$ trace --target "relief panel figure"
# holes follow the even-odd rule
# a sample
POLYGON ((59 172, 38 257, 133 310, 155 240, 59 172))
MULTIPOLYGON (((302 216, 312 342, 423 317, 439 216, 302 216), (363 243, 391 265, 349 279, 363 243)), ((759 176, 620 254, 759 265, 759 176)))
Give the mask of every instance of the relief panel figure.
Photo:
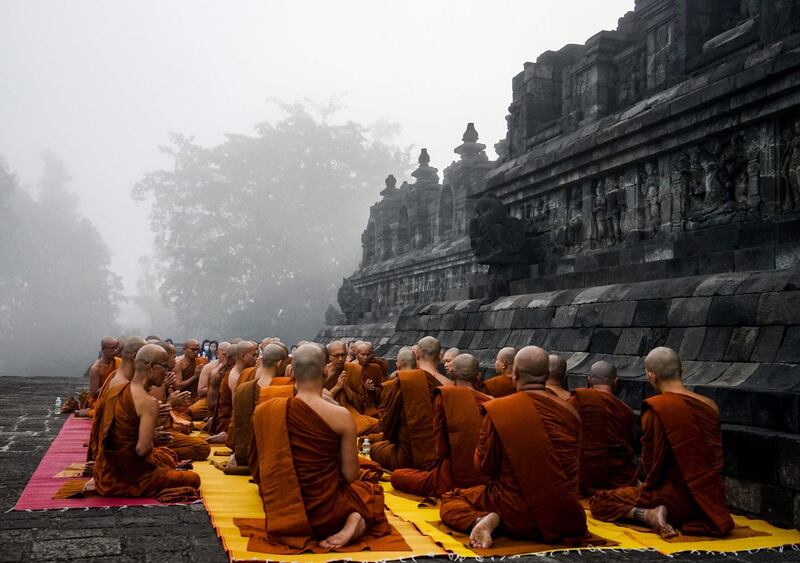
POLYGON ((621 224, 624 216, 624 209, 626 205, 624 192, 620 188, 620 180, 614 175, 610 181, 610 185, 606 195, 606 226, 607 238, 609 246, 617 243, 621 243, 623 239, 621 224))
POLYGON ((784 187, 782 200, 782 207, 785 212, 797 211, 800 210, 800 118, 794 118, 791 125, 784 130, 782 135, 783 141, 781 164, 781 168, 784 187))
POLYGON ((607 197, 606 197, 604 180, 600 178, 597 183, 594 196, 592 202, 592 216, 593 238, 597 247, 606 241, 607 233, 606 227, 607 225, 607 197))

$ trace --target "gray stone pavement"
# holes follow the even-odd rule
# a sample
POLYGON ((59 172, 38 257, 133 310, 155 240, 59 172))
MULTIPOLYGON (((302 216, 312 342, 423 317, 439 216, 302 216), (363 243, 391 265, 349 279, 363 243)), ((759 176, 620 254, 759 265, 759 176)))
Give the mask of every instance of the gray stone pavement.
MULTIPOLYGON (((56 396, 66 396, 87 385, 86 380, 65 378, 26 378, 0 377, 0 518, 0 561, 43 562, 47 561, 136 562, 165 561, 173 562, 196 561, 212 563, 226 561, 227 557, 202 505, 108 509, 18 512, 11 510, 66 417, 50 414, 56 396)), ((629 562, 667 560, 678 562, 706 560, 744 562, 781 561, 800 561, 800 552, 763 551, 750 554, 725 555, 688 554, 670 558, 651 552, 572 552, 553 556, 519 558, 542 562, 553 561, 587 562, 592 561, 622 561, 629 562)))

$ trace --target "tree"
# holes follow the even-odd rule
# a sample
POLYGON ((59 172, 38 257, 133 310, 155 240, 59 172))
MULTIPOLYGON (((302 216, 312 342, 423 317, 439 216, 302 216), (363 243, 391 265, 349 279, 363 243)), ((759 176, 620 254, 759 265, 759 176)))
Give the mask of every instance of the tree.
POLYGON ((43 153, 44 169, 39 185, 39 199, 21 186, 5 165, 0 166, 0 193, 8 194, 7 205, 0 228, 4 236, 0 251, 0 260, 9 267, 1 269, 0 282, 0 370, 4 373, 19 375, 74 375, 83 373, 87 362, 97 351, 100 338, 117 330, 114 320, 118 311, 117 304, 121 298, 120 279, 109 270, 110 252, 93 225, 78 213, 75 197, 65 189, 71 179, 62 162, 52 153, 43 153))
POLYGON ((255 136, 231 135, 220 146, 201 147, 185 136, 173 135, 172 147, 164 149, 173 159, 173 168, 147 174, 134 188, 134 198, 153 198, 151 224, 163 273, 162 297, 173 309, 184 336, 259 337, 274 335, 290 340, 313 337, 322 324, 325 307, 334 300, 337 283, 356 266, 360 256, 359 233, 366 222, 369 204, 376 198, 388 173, 408 169, 409 152, 370 138, 368 129, 355 123, 334 124, 335 107, 318 108, 316 117, 304 104, 281 105, 286 117, 275 123, 258 124, 255 136))

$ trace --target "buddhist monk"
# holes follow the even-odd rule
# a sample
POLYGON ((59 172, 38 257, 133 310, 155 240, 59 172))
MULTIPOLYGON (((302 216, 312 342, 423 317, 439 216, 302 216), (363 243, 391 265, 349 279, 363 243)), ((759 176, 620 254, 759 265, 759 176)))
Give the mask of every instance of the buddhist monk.
POLYGON ((228 401, 227 406, 223 405, 220 409, 220 396, 227 384, 226 376, 233 367, 235 362, 231 349, 233 345, 228 342, 222 342, 219 346, 218 352, 220 363, 213 369, 209 379, 209 387, 208 396, 209 408, 212 414, 207 426, 210 435, 206 440, 211 444, 224 444, 227 438, 227 432, 232 414, 232 400, 228 401))
POLYGON ((109 336, 105 336, 101 341, 100 357, 93 363, 89 370, 89 404, 90 408, 94 407, 99 393, 106 381, 118 368, 121 362, 117 355, 119 351, 119 342, 116 338, 109 336))
POLYGON ((593 363, 588 380, 588 389, 582 388, 576 389, 569 400, 579 413, 582 423, 581 456, 579 481, 580 491, 583 496, 590 496, 596 490, 617 488, 636 484, 637 474, 634 458, 633 435, 633 413, 630 407, 614 395, 617 385, 617 371, 614 365, 606 361, 601 361, 593 363))
POLYGON ((344 408, 331 404, 322 397, 324 376, 325 354, 319 346, 307 343, 295 350, 293 362, 297 391, 297 397, 270 399, 256 408, 254 423, 258 454, 259 474, 265 478, 259 483, 266 516, 267 541, 294 554, 317 543, 322 549, 336 549, 354 542, 366 534, 373 537, 387 534, 390 530, 385 514, 382 488, 377 484, 358 480, 359 466, 356 449, 356 430, 351 416, 344 408))
POLYGON ((377 416, 379 410, 381 385, 386 378, 381 364, 374 361, 373 348, 371 343, 363 342, 356 347, 356 361, 352 367, 356 375, 348 380, 351 384, 358 381, 358 386, 353 389, 353 393, 359 396, 356 401, 358 411, 368 416, 377 416))
POLYGON ((498 352, 495 362, 495 369, 496 375, 484 382, 486 388, 488 393, 497 398, 509 395, 516 392, 516 388, 513 382, 513 369, 514 359, 517 352, 515 348, 511 347, 505 347, 498 352))
POLYGON ((397 469, 392 473, 391 482, 394 489, 425 497, 438 497, 456 487, 470 487, 484 483, 485 479, 475 468, 473 457, 478 441, 483 417, 479 406, 493 398, 474 389, 480 374, 478 359, 469 354, 461 354, 452 361, 451 369, 454 385, 438 387, 434 404, 434 427, 437 459, 433 468, 429 470, 397 469))
POLYGON ((383 428, 383 440, 374 443, 371 448, 371 458, 390 471, 400 468, 431 469, 437 460, 434 435, 433 416, 433 402, 435 389, 441 385, 452 385, 451 381, 437 371, 441 348, 439 341, 432 337, 424 337, 417 345, 417 358, 418 369, 398 371, 397 377, 386 382, 383 386, 381 420, 383 428))
POLYGON ((200 477, 195 473, 187 471, 176 471, 163 466, 153 456, 153 451, 156 446, 169 444, 172 435, 156 426, 159 415, 159 402, 149 394, 150 388, 161 385, 169 368, 167 352, 160 346, 148 343, 140 349, 135 357, 135 373, 130 384, 117 386, 108 393, 97 413, 100 423, 95 466, 95 489, 103 496, 146 497, 158 497, 170 489, 189 487, 195 497, 199 496, 200 477))
POLYGON ((217 351, 217 357, 202 367, 198 376, 197 395, 195 402, 189 408, 189 413, 193 420, 203 420, 209 417, 211 414, 208 401, 208 393, 211 374, 214 369, 223 361, 220 356, 219 345, 217 351))
POLYGON ((444 352, 442 356, 442 363, 444 368, 445 374, 449 379, 454 379, 452 373, 452 363, 455 358, 461 354, 460 349, 453 347, 444 352))
POLYGON ((547 391, 566 401, 570 398, 571 394, 568 389, 567 376, 567 368, 566 361, 560 356, 552 353, 549 357, 549 366, 550 374, 547 380, 546 387, 547 391))
POLYGON ((541 347, 528 346, 521 349, 515 358, 513 372, 517 393, 484 403, 486 414, 475 454, 475 462, 487 480, 487 484, 466 489, 459 489, 443 495, 440 510, 441 520, 453 529, 470 534, 470 544, 477 549, 491 547, 495 533, 559 544, 578 544, 588 535, 585 514, 578 500, 578 478, 580 419, 572 406, 546 391, 546 382, 549 374, 548 355, 541 347))
MULTIPOLYGON (((403 347, 398 352, 396 360, 397 371, 408 370, 412 370, 417 368, 416 357, 411 347, 403 347)), ((396 372, 390 376, 392 378, 396 377, 396 372)))
POLYGON ((194 339, 189 339, 184 344, 182 356, 177 357, 174 369, 176 376, 176 386, 180 391, 188 390, 195 399, 198 394, 198 385, 201 366, 208 362, 208 358, 198 357, 200 346, 199 340, 194 339))
MULTIPOLYGON (((357 362, 346 362, 347 354, 345 344, 341 341, 333 341, 326 346, 329 360, 325 367, 325 376, 324 387, 336 401, 350 412, 356 426, 359 436, 379 432, 379 421, 376 417, 365 414, 365 397, 367 393, 367 388, 364 384, 362 366, 357 362)), ((372 368, 371 373, 379 377, 380 373, 376 368, 372 368)))
POLYGON ((614 522, 623 519, 644 523, 664 537, 675 536, 677 530, 686 535, 725 536, 735 527, 725 503, 725 492, 721 473, 723 462, 719 409, 711 399, 688 390, 682 383, 682 365, 676 351, 665 347, 659 347, 650 352, 645 359, 645 368, 648 380, 658 394, 644 401, 642 408, 642 462, 646 475, 644 482, 637 486, 597 492, 589 501, 593 516, 601 520, 614 522))
POLYGON ((369 341, 363 342, 367 345, 369 358, 368 363, 372 364, 377 365, 381 372, 381 381, 385 381, 388 377, 389 373, 389 364, 384 358, 378 357, 374 355, 374 344, 369 341))
POLYGON ((228 399, 230 402, 230 420, 227 430, 226 446, 232 449, 235 434, 232 416, 235 408, 235 392, 239 383, 248 381, 252 379, 255 372, 255 364, 257 360, 259 349, 258 344, 252 341, 243 340, 239 342, 231 348, 236 358, 234 366, 229 372, 227 376, 227 382, 223 379, 222 385, 227 388, 219 397, 220 406, 227 405, 228 399))
POLYGON ((286 349, 280 345, 270 343, 263 349, 255 379, 237 385, 234 404, 233 423, 234 433, 231 446, 233 452, 228 461, 228 467, 247 466, 251 461, 250 448, 253 437, 253 413, 257 405, 263 400, 270 396, 265 392, 268 387, 275 387, 273 396, 293 396, 294 390, 291 379, 277 377, 277 370, 279 363, 287 357, 286 349))

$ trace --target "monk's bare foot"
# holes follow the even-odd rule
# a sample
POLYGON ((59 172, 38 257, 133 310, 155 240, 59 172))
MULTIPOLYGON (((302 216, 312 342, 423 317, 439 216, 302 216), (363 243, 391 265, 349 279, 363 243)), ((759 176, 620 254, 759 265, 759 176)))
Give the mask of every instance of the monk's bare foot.
POLYGON ((470 534, 470 546, 475 548, 486 549, 492 546, 492 534, 500 523, 500 519, 497 513, 492 512, 480 519, 473 528, 470 534))
POLYGON ((661 505, 652 509, 646 509, 644 512, 643 518, 646 524, 660 534, 662 538, 667 539, 678 535, 678 532, 667 522, 668 513, 666 507, 661 505))
POLYGON ((227 439, 227 432, 222 432, 215 435, 210 436, 206 439, 207 443, 212 444, 224 444, 227 439))
POLYGON ((326 549, 333 549, 340 548, 357 539, 365 533, 366 529, 364 518, 358 512, 352 512, 345 521, 344 527, 338 532, 330 536, 324 540, 320 541, 319 545, 326 549))

